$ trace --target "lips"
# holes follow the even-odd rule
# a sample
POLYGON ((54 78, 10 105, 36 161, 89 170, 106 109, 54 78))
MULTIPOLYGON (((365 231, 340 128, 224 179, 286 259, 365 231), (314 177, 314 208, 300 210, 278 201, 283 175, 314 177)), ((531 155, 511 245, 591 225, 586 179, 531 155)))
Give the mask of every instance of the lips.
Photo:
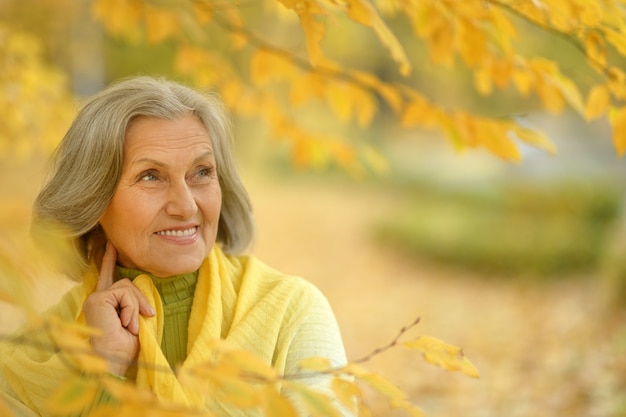
POLYGON ((171 237, 185 237, 192 236, 197 232, 198 228, 197 226, 193 226, 185 229, 175 229, 163 230, 156 232, 157 235, 171 237))

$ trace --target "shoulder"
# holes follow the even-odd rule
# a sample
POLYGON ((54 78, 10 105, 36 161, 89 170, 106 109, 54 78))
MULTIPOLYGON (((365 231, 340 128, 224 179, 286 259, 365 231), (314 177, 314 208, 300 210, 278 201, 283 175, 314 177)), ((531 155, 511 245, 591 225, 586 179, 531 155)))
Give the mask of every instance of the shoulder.
POLYGON ((327 304, 326 298, 322 293, 314 284, 302 277, 282 272, 270 266, 255 256, 251 255, 246 255, 242 256, 228 256, 229 261, 236 272, 237 277, 233 277, 238 284, 241 290, 254 290, 258 295, 281 294, 283 302, 292 303, 319 304, 327 304))

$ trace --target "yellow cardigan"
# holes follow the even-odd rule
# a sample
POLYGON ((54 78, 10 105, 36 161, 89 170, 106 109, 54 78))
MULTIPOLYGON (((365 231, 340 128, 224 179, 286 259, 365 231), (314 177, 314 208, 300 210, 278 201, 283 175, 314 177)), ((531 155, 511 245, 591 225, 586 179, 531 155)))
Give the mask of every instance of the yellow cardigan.
MULTIPOLYGON (((226 340, 236 347, 253 352, 282 374, 296 374, 300 360, 315 356, 328 358, 335 367, 345 364, 346 358, 339 330, 333 313, 326 299, 316 287, 301 278, 285 275, 269 267, 253 256, 227 256, 216 245, 200 267, 188 328, 188 354, 182 368, 191 368, 210 360, 206 346, 216 339, 226 340)), ((52 346, 44 334, 38 335, 36 344, 15 345, 4 343, 0 344, 0 395, 18 417, 46 416, 45 403, 51 392, 72 372, 57 354, 41 346, 52 346)), ((160 347, 163 316, 160 298, 148 275, 141 275, 133 281, 147 297, 158 313, 152 318, 140 317, 140 343, 139 362, 154 364, 153 368, 139 367, 136 382, 138 386, 150 389, 159 399, 196 408, 205 408, 220 416, 247 416, 245 412, 216 403, 212 398, 198 398, 196 394, 186 391, 173 372, 162 371, 170 367, 160 347)), ((66 320, 81 320, 81 308, 86 295, 93 291, 98 275, 94 266, 88 271, 83 284, 73 288, 46 314, 55 314, 66 320)))

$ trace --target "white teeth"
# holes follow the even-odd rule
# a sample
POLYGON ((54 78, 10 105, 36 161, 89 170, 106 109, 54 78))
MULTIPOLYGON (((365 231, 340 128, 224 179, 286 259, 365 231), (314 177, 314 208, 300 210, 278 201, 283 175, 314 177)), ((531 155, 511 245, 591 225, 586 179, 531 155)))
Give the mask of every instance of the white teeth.
POLYGON ((196 232, 197 228, 193 227, 185 230, 165 230, 157 232, 157 234, 164 236, 173 236, 178 237, 189 236, 193 235, 196 232))

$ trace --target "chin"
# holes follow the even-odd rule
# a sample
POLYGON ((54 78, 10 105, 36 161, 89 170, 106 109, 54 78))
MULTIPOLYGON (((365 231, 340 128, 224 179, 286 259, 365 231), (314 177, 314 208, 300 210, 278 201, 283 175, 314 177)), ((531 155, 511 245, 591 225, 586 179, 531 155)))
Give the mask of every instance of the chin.
POLYGON ((201 265, 204 258, 194 261, 189 260, 172 265, 171 263, 161 268, 153 268, 159 272, 158 274, 153 272, 154 275, 161 277, 166 277, 190 273, 198 270, 201 265))

